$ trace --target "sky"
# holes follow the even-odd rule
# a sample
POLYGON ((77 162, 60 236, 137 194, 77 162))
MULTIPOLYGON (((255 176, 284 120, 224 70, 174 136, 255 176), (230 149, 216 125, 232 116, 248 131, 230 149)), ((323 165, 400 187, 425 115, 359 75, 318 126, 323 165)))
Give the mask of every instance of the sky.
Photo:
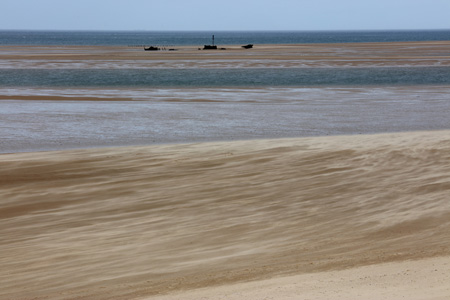
POLYGON ((0 0, 0 30, 21 29, 48 30, 205 30, 367 30, 450 29, 450 0, 222 0, 218 1, 212 0, 0 0))

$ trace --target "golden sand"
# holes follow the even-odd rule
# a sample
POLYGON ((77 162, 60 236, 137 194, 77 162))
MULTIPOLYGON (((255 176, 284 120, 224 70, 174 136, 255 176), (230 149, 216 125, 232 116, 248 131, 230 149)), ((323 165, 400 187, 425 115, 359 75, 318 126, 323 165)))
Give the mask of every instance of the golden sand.
POLYGON ((0 299, 150 299, 164 293, 164 299, 324 299, 447 299, 450 295, 449 265, 450 261, 450 131, 407 133, 171 145, 9 154, 0 154, 0 283, 0 299))
POLYGON ((284 277, 276 277, 271 279, 251 282, 240 283, 224 286, 206 288, 175 293, 163 296, 142 297, 141 300, 180 300, 215 299, 231 300, 252 299, 256 300, 265 299, 287 300, 296 299, 321 300, 325 299, 342 300, 362 300, 398 299, 419 300, 429 299, 438 300, 447 300, 450 293, 450 259, 446 257, 433 258, 420 260, 378 264, 342 270, 313 273, 284 277))

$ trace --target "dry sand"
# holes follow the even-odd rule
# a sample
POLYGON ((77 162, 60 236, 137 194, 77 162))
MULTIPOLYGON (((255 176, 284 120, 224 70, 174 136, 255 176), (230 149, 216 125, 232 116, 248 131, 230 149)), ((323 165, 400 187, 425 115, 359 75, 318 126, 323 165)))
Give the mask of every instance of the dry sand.
POLYGON ((185 292, 174 293, 166 296, 144 297, 140 299, 169 300, 186 300, 209 299, 220 300, 263 299, 286 300, 298 299, 319 300, 327 299, 340 300, 362 300, 398 299, 419 300, 429 299, 438 300, 448 300, 450 293, 450 260, 447 256, 421 260, 379 264, 338 271, 332 271, 291 276, 224 286, 199 289, 185 292))
POLYGON ((0 284, 0 299, 401 299, 450 299, 449 265, 450 261, 450 131, 229 142, 7 154, 0 155, 0 284))

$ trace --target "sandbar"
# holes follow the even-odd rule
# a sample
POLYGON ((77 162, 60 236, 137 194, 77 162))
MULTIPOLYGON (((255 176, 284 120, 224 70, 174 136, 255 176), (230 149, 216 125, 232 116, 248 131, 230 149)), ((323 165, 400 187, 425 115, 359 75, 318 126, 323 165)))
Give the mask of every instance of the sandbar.
POLYGON ((328 44, 255 45, 253 49, 244 49, 236 45, 225 46, 227 50, 219 50, 209 51, 187 46, 179 47, 178 51, 146 51, 138 47, 74 46, 0 46, 0 68, 100 68, 104 69, 113 68, 263 68, 332 67, 370 67, 415 66, 450 66, 450 41, 435 41, 431 42, 358 43, 328 44))

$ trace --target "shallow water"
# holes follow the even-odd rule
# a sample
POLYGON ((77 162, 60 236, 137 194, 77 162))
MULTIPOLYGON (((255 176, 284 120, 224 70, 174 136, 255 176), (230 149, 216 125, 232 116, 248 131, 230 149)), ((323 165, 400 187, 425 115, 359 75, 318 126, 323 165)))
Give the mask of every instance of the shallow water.
POLYGON ((423 130, 449 129, 450 87, 425 87, 302 88, 224 89, 98 89, 0 89, 1 94, 8 95, 13 99, 15 94, 39 96, 43 99, 57 95, 66 97, 64 101, 33 100, 29 101, 2 100, 0 114, 0 153, 107 146, 208 141, 352 134, 423 130), (76 101, 80 99, 91 97, 104 101, 76 101), (106 101, 124 97, 131 101, 106 101))
POLYGON ((300 86, 327 86, 400 85, 450 84, 450 67, 380 67, 378 68, 265 68, 225 69, 92 69, 4 69, 0 74, 0 86, 9 87, 127 87, 257 87, 300 86))

